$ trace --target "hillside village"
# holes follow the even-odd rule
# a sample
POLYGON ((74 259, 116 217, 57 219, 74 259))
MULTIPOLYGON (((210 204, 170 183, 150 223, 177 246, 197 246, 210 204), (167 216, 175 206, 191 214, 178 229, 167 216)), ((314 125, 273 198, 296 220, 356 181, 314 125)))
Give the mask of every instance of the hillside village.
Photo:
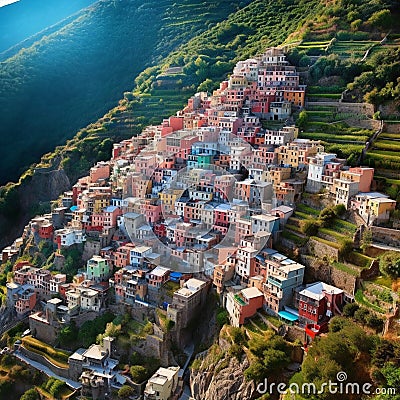
MULTIPOLYGON (((134 349, 143 356, 153 355, 161 361, 159 368, 145 384, 139 385, 118 368, 121 352, 114 338, 107 336, 85 348, 75 349, 63 367, 49 366, 52 371, 86 396, 103 400, 127 384, 146 399, 179 398, 185 367, 170 354, 167 342, 179 343, 180 350, 191 348, 193 338, 190 334, 195 319, 205 314, 210 293, 215 291, 231 325, 238 328, 256 316, 273 325, 289 341, 300 340, 305 351, 316 337, 327 332, 330 318, 342 314, 346 304, 357 302, 370 308, 371 296, 361 290, 364 282, 380 275, 376 257, 364 255, 363 249, 374 245, 367 235, 374 232, 377 248, 395 250, 400 240, 400 230, 386 227, 397 202, 375 190, 374 168, 361 166, 351 167, 335 154, 327 153, 319 140, 300 139, 292 115, 305 107, 307 86, 301 84, 299 72, 288 62, 282 48, 269 48, 260 56, 237 63, 231 75, 211 95, 203 91, 190 98, 185 108, 156 126, 149 126, 138 135, 113 145, 111 159, 97 164, 68 191, 63 194, 50 213, 34 217, 24 230, 23 236, 2 251, 2 264, 12 264, 12 275, 8 281, 5 304, 9 317, 7 324, 18 320, 29 321, 29 334, 15 346, 15 354, 22 360, 37 359, 40 341, 52 346, 59 344, 59 333, 72 323, 77 327, 109 311, 118 314, 127 313, 142 325, 152 321, 149 336, 144 335, 143 347, 134 349), (43 266, 39 267, 23 257, 28 248, 50 248, 43 266), (79 253, 76 271, 72 265, 71 249, 79 253)), ((378 304, 380 331, 390 329, 390 320, 397 314, 396 298, 378 304)))

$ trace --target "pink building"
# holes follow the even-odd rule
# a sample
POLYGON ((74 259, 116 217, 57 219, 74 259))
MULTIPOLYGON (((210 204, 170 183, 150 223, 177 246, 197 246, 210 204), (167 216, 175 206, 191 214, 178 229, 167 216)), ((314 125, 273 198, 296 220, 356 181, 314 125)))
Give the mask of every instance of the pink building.
POLYGON ((226 234, 229 227, 229 217, 228 212, 230 208, 230 206, 225 204, 222 204, 215 208, 214 213, 214 223, 213 228, 214 228, 223 234, 223 235, 226 234))
POLYGON ((102 179, 106 179, 109 178, 110 174, 110 167, 108 163, 104 162, 98 162, 95 166, 90 169, 90 182, 93 183, 97 182, 102 179))
POLYGON ((114 265, 118 268, 122 268, 127 266, 130 262, 130 254, 131 250, 136 246, 132 243, 128 243, 128 244, 122 246, 117 249, 114 253, 114 265))
POLYGON ((104 209, 103 213, 104 217, 104 228, 112 228, 116 227, 117 223, 117 219, 122 213, 121 209, 119 207, 113 206, 109 206, 104 209))
POLYGON ((161 204, 158 199, 145 199, 143 203, 142 204, 142 212, 145 216, 147 222, 151 224, 155 224, 160 222, 162 218, 162 211, 161 204))
POLYGON ((34 289, 29 285, 24 285, 21 290, 18 294, 18 298, 15 303, 15 309, 18 316, 23 316, 31 312, 34 308, 36 304, 37 299, 37 295, 34 289))
POLYGON ((358 180, 359 184, 359 191, 362 192, 370 192, 372 180, 373 180, 374 172, 374 168, 362 167, 352 167, 354 168, 350 168, 348 172, 357 176, 358 177, 352 180, 358 180))
POLYGON ((165 268, 160 266, 158 266, 155 268, 150 272, 146 274, 146 279, 150 287, 159 288, 163 285, 162 284, 169 280, 170 270, 169 268, 165 268))

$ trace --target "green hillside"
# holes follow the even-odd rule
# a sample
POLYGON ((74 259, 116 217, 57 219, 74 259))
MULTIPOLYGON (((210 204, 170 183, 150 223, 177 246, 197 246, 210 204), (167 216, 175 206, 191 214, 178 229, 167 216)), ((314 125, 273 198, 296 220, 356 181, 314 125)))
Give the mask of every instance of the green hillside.
MULTIPOLYGON (((1 65, 0 73, 9 75, 7 89, 0 88, 0 102, 5 110, 8 103, 20 106, 4 113, 3 137, 13 137, 3 145, 8 149, 2 163, 17 174, 15 159, 31 162, 33 146, 37 155, 70 137, 76 128, 94 120, 120 98, 119 103, 98 120, 82 129, 64 145, 43 156, 40 165, 56 169, 63 168, 72 182, 86 173, 94 162, 109 158, 112 142, 131 136, 150 123, 158 123, 181 108, 188 98, 198 90, 212 90, 229 73, 237 60, 256 55, 269 46, 283 44, 288 51, 289 60, 298 66, 309 86, 309 96, 314 99, 337 101, 347 86, 352 101, 360 101, 374 88, 379 92, 378 101, 392 101, 398 92, 395 79, 398 63, 389 52, 397 52, 398 18, 396 1, 326 0, 278 0, 274 2, 255 0, 248 3, 182 1, 173 4, 167 1, 145 4, 136 9, 134 2, 121 1, 99 2, 74 22, 1 65), (85 59, 81 59, 74 46, 67 47, 75 36, 83 38, 85 59), (382 86, 381 76, 370 75, 376 64, 375 60, 382 60, 381 70, 390 87, 382 86), (356 91, 357 78, 365 73, 370 80, 371 87, 356 91), (59 70, 51 69, 44 61, 54 59, 59 70), (9 149, 22 142, 19 153, 10 154, 9 149), (141 22, 135 26, 127 24, 127 16, 141 22), (371 45, 368 57, 363 61, 360 55, 371 45), (64 77, 79 81, 80 85, 70 85, 64 77), (51 99, 51 107, 46 107, 41 98, 51 99), (54 140, 50 143, 45 133, 50 131, 54 140), (386 42, 377 44, 389 32, 386 42), (88 77, 97 76, 95 85, 88 77), (72 75, 70 64, 77 73, 72 75), (40 91, 35 82, 41 82, 40 91)), ((329 149, 348 159, 350 164, 355 164, 366 141, 371 137, 373 131, 348 125, 346 120, 354 116, 341 114, 323 104, 309 108, 309 117, 302 136, 323 140, 329 149)), ((19 221, 15 232, 29 216, 29 211, 21 207, 21 198, 34 172, 32 167, 20 178, 19 186, 8 185, 0 193, 0 232, 7 232, 12 221, 19 221)))
POLYGON ((161 60, 179 45, 224 19, 232 12, 245 5, 246 1, 225 1, 206 2, 201 0, 161 1, 116 0, 112 1, 99 1, 83 11, 70 23, 8 59, 0 63, 0 106, 2 110, 0 129, 2 144, 0 163, 0 183, 16 179, 25 168, 39 159, 42 154, 71 138, 78 129, 97 119, 116 104, 124 91, 132 88, 135 77, 147 66, 161 60))

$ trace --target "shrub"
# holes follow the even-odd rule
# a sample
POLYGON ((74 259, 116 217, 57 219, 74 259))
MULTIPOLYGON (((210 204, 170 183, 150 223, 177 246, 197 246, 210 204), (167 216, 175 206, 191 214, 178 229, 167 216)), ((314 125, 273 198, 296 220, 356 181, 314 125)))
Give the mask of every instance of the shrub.
POLYGON ((133 380, 135 383, 139 383, 143 382, 146 379, 148 372, 146 368, 140 365, 135 365, 130 368, 130 372, 133 380))
POLYGON ((354 317, 356 321, 364 325, 367 323, 367 319, 369 318, 369 314, 370 314, 369 310, 365 308, 361 308, 354 312, 354 317))
POLYGON ((33 388, 28 390, 21 396, 20 400, 39 400, 40 398, 38 392, 33 388))
POLYGON ((126 399, 133 395, 134 393, 134 389, 131 387, 127 385, 123 385, 118 391, 118 397, 122 399, 126 399))
POLYGON ((307 235, 308 236, 315 236, 319 233, 318 232, 320 225, 319 221, 313 220, 305 220, 300 222, 301 226, 300 225, 301 232, 307 235))
POLYGON ((244 344, 246 340, 245 335, 242 329, 237 327, 233 327, 230 332, 232 339, 235 344, 242 345, 244 344))
POLYGON ((343 309, 343 316, 352 317, 354 317, 355 312, 360 308, 356 303, 349 303, 345 305, 343 309))
POLYGON ((218 326, 221 327, 229 322, 228 312, 225 309, 221 308, 217 314, 216 319, 218 326))
POLYGON ((400 275, 400 253, 393 251, 389 251, 380 256, 379 261, 380 270, 384 275, 389 276, 392 278, 398 278, 400 275))

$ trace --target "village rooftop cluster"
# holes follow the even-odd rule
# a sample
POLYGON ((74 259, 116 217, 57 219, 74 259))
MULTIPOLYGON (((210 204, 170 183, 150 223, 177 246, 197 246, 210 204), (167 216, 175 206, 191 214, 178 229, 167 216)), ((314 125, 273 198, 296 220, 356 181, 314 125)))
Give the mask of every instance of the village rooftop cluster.
MULTIPOLYGON (((280 233, 304 192, 317 193, 323 190, 329 194, 333 204, 340 204, 357 211, 367 224, 387 221, 397 202, 371 190, 374 168, 346 166, 346 161, 326 152, 319 141, 298 139, 298 128, 289 122, 292 111, 304 107, 306 87, 299 84, 299 73, 290 65, 281 49, 271 47, 261 56, 237 63, 231 76, 211 95, 201 92, 190 98, 185 108, 156 126, 149 126, 139 135, 114 145, 110 161, 98 163, 65 194, 51 213, 32 219, 21 237, 2 252, 2 261, 15 260, 24 241, 32 237, 36 244, 46 240, 57 248, 54 265, 61 268, 66 259, 60 252, 74 245, 83 245, 86 263, 71 280, 64 274, 34 267, 27 262, 19 262, 13 268, 13 282, 7 283, 7 304, 20 319, 29 314, 31 333, 48 343, 54 343, 62 325, 89 312, 101 313, 110 303, 144 307, 163 307, 176 329, 185 328, 203 303, 211 283, 221 295, 232 325, 240 326, 260 308, 290 324, 295 323, 304 328, 309 340, 325 330, 330 317, 340 312, 351 296, 340 289, 322 282, 303 285, 305 266, 274 250, 274 245, 280 242, 280 233), (177 287, 169 301, 161 300, 160 291, 167 282, 175 282, 177 287), (288 122, 283 128, 276 130, 262 128, 261 120, 288 122)), ((73 355, 70 361, 70 378, 83 384, 92 378, 106 383, 105 388, 122 380, 112 360, 111 340, 73 355)), ((169 397, 155 397, 156 387, 176 387, 175 378, 177 369, 164 369, 150 380, 145 392, 148 399, 169 397)))

